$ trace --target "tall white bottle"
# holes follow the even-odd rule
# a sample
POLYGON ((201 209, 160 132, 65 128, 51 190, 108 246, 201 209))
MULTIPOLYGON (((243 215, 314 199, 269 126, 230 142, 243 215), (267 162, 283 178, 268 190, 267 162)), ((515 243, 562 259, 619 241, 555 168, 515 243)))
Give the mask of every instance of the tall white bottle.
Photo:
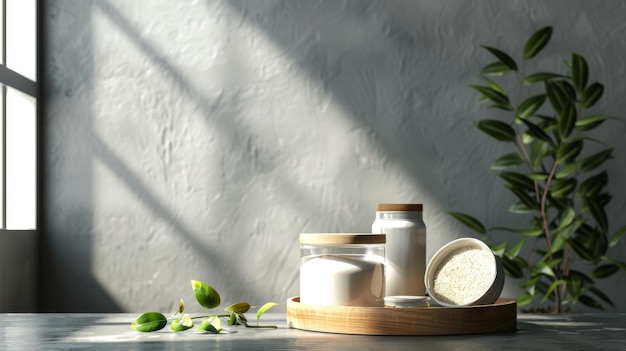
POLYGON ((422 218, 423 204, 376 204, 376 218, 372 225, 372 233, 386 233, 386 263, 385 267, 386 283, 386 296, 396 296, 400 295, 415 296, 425 296, 424 278, 426 262, 426 227, 422 218))

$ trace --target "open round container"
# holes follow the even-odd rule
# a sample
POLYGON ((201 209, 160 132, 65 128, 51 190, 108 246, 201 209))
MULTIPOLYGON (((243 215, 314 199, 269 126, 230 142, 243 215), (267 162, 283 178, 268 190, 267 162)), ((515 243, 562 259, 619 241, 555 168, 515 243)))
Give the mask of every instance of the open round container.
POLYGON ((501 261, 484 242, 473 238, 462 238, 450 242, 438 250, 430 261, 426 269, 424 279, 427 293, 435 304, 446 307, 493 304, 501 294, 504 284, 504 271, 501 261))

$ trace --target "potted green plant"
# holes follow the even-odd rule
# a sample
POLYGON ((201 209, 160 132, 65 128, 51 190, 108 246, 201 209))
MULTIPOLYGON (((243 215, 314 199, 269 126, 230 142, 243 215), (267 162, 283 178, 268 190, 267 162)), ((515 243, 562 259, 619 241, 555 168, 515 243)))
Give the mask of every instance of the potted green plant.
POLYGON ((612 117, 588 112, 604 94, 603 85, 597 82, 590 83, 587 63, 583 56, 575 53, 565 61, 564 73, 542 72, 527 74, 527 63, 537 56, 551 39, 553 27, 546 27, 536 32, 526 41, 521 54, 521 61, 517 61, 502 50, 489 46, 482 46, 497 59, 481 69, 479 75, 484 84, 470 86, 480 94, 480 102, 486 102, 495 112, 475 123, 476 127, 497 141, 508 145, 510 150, 495 160, 490 166, 504 182, 504 187, 515 195, 516 201, 508 211, 528 217, 528 225, 523 228, 494 227, 489 229, 473 216, 458 212, 448 212, 456 219, 478 233, 482 234, 502 261, 507 275, 519 280, 523 292, 516 298, 520 306, 536 303, 553 312, 562 312, 566 305, 580 303, 595 308, 603 308, 604 304, 612 305, 610 298, 596 286, 596 279, 609 277, 621 269, 626 271, 626 263, 608 255, 609 249, 617 244, 626 230, 625 226, 611 233, 605 208, 612 198, 607 189, 608 176, 604 163, 613 156, 613 149, 593 137, 593 131, 612 117), (504 231, 516 233, 514 242, 498 242, 497 233, 504 231))

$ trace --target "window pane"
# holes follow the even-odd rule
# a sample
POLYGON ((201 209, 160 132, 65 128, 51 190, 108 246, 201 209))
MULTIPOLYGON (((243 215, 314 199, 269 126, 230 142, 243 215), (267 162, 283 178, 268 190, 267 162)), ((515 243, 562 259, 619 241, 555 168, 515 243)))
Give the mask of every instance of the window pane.
POLYGON ((6 64, 8 68, 36 82, 36 0, 6 0, 6 64))
MULTIPOLYGON (((3 37, 4 26, 3 23, 3 6, 0 6, 0 38, 4 38, 3 37)), ((3 51, 4 47, 1 42, 1 39, 0 40, 0 64, 4 64, 3 60, 4 60, 3 56, 3 51)))
MULTIPOLYGON (((5 197, 3 185, 4 183, 4 162, 2 162, 3 157, 4 153, 4 122, 3 113, 0 113, 0 229, 4 229, 4 195, 5 197)), ((0 84, 0 111, 4 111, 4 86, 0 84)))
POLYGON ((14 89, 7 88, 6 104, 6 229, 36 229, 36 223, 36 100, 14 89))

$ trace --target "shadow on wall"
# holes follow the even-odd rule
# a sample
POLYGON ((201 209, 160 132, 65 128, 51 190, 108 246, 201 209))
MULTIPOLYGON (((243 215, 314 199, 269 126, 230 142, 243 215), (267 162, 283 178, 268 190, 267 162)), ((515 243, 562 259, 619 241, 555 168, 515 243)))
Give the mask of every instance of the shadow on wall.
MULTIPOLYGON (((471 25, 472 17, 467 14, 471 9, 478 18, 482 15, 481 6, 469 3, 455 3, 456 10, 421 2, 351 1, 296 2, 288 1, 227 1, 240 14, 243 23, 251 23, 262 31, 282 49, 282 53, 287 56, 330 96, 341 104, 354 125, 354 131, 362 134, 368 143, 383 151, 386 163, 399 167, 417 188, 424 189, 424 194, 405 194, 408 198, 433 199, 443 208, 451 209, 460 203, 472 201, 459 196, 464 192, 457 187, 471 181, 488 187, 483 193, 488 193, 493 183, 479 179, 485 168, 485 144, 460 142, 481 137, 468 127, 471 107, 462 105, 467 88, 463 82, 471 81, 473 72, 467 65, 474 64, 475 44, 474 37, 483 30, 469 31, 460 30, 471 25), (450 66, 446 57, 458 57, 458 65, 450 66), (420 24, 415 21, 415 13, 422 13, 419 17, 426 20, 420 24), (460 177, 466 178, 462 183, 454 180, 460 177), (481 171, 472 172, 474 166, 481 171)), ((351 173, 352 164, 347 164, 338 173, 351 173)))
MULTIPOLYGON (((60 71, 81 77, 82 81, 89 81, 94 68, 88 65, 64 66, 72 62, 47 62, 42 75, 42 82, 44 86, 44 99, 53 96, 61 96, 72 101, 74 113, 70 116, 60 116, 49 111, 44 107, 43 129, 47 134, 43 139, 48 147, 47 141, 57 136, 64 140, 61 149, 45 147, 41 162, 45 179, 41 203, 44 214, 40 219, 41 247, 39 273, 40 287, 38 297, 40 310, 44 312, 121 312, 121 309, 91 273, 93 264, 92 256, 93 238, 92 198, 93 194, 92 158, 82 150, 90 145, 90 133, 92 121, 91 108, 94 99, 89 90, 79 86, 64 85, 66 81, 75 81, 50 75, 60 71), (52 166, 60 162, 62 157, 72 162, 62 169, 62 177, 68 181, 64 184, 56 183, 51 186, 49 171, 52 166), (78 132, 67 133, 68 128, 77 128, 78 132), (60 135, 50 135, 51 131, 58 132, 60 135), (70 126, 64 126, 69 122, 70 126)), ((92 1, 73 3, 75 13, 80 14, 72 19, 76 38, 61 49, 76 57, 91 57, 93 51, 90 33, 84 31, 91 26, 92 1)), ((57 20, 62 15, 53 3, 41 8, 44 28, 52 28, 51 23, 57 20)), ((43 57, 48 57, 54 48, 47 47, 45 43, 43 57)), ((44 106, 48 106, 51 101, 44 101, 44 106)))

